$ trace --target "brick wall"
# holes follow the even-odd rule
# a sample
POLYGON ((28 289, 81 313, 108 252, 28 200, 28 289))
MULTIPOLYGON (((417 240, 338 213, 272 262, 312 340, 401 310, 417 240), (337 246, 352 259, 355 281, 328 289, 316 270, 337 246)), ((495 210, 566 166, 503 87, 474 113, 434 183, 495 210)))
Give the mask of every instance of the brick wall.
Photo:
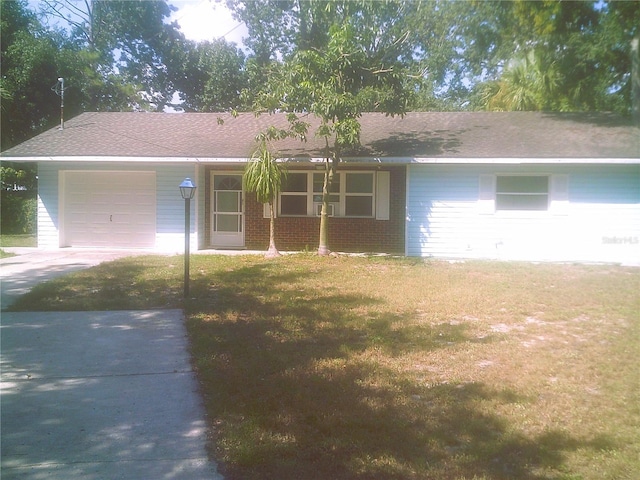
MULTIPOLYGON (((404 254, 405 243, 404 230, 406 187, 406 170, 403 166, 384 168, 390 172, 390 220, 379 220, 368 218, 347 218, 333 217, 329 219, 329 248, 334 251, 355 252, 368 252, 404 254)), ((278 217, 275 221, 276 245, 279 250, 316 250, 318 246, 320 217, 278 217)), ((256 201, 254 194, 248 193, 245 202, 245 243, 247 248, 261 250, 268 248, 269 236, 269 219, 263 217, 263 206, 256 201)))

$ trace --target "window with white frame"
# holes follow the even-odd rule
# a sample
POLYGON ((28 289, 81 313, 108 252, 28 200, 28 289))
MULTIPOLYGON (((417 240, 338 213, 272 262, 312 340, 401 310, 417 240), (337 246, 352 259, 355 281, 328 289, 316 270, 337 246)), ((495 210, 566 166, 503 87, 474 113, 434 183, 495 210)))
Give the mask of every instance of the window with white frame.
POLYGON ((549 175, 497 175, 496 180, 495 207, 496 211, 511 211, 515 210, 526 211, 546 211, 549 207, 549 175))
POLYGON ((344 174, 345 178, 344 208, 345 216, 368 217, 373 216, 373 204, 374 186, 373 173, 347 173, 344 174))
POLYGON ((283 216, 302 216, 307 215, 308 210, 307 206, 308 200, 308 173, 303 173, 289 172, 280 194, 279 206, 280 210, 279 214, 283 216))
MULTIPOLYGON (((335 216, 340 214, 340 195, 341 187, 340 189, 341 182, 340 173, 334 175, 329 196, 329 216, 335 216)), ((322 206, 322 194, 324 182, 324 173, 313 173, 313 215, 320 215, 322 206)))
MULTIPOLYGON (((376 172, 336 172, 333 179, 329 202, 331 215, 337 216, 370 218, 375 216, 376 172)), ((279 197, 279 216, 314 216, 319 214, 322 203, 322 193, 324 178, 324 173, 312 172, 289 172, 279 197)))

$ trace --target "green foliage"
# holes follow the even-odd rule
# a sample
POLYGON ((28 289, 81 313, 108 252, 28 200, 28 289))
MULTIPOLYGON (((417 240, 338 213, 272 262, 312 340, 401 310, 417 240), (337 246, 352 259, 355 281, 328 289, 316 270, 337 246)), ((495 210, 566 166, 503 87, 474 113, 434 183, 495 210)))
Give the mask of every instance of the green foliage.
MULTIPOLYGON (((282 111, 289 113, 290 131, 305 139, 309 125, 300 120, 300 115, 311 115, 321 121, 313 133, 325 139, 325 156, 326 162, 318 253, 328 255, 328 205, 333 175, 344 151, 357 148, 360 143, 360 124, 358 120, 362 112, 377 111, 392 115, 404 113, 409 105, 410 92, 406 68, 398 59, 401 55, 403 47, 403 38, 372 44, 369 30, 356 29, 359 17, 369 9, 368 4, 362 4, 362 10, 351 10, 337 1, 321 5, 327 12, 336 11, 326 35, 309 34, 303 43, 308 48, 300 48, 282 62, 271 62, 266 68, 270 69, 266 84, 257 92, 245 92, 245 96, 251 95, 253 99, 253 109, 256 113, 282 111)), ((327 19, 315 10, 322 19, 327 19)))
POLYGON ((272 204, 281 189, 283 176, 286 176, 286 171, 269 149, 267 142, 263 140, 253 154, 249 163, 246 165, 243 177, 244 188, 250 192, 255 192, 258 202, 272 204))
MULTIPOLYGON (((94 46, 79 41, 76 27, 71 38, 64 30, 52 31, 43 26, 24 1, 2 2, 2 120, 2 149, 8 148, 57 123, 60 117, 60 101, 50 89, 59 77, 65 78, 68 91, 65 96, 65 116, 68 118, 86 110, 126 110, 150 105, 155 96, 153 86, 140 75, 140 71, 151 72, 162 71, 152 64, 138 61, 138 73, 134 73, 133 62, 119 63, 117 72, 110 51, 108 55, 94 46), (150 89, 151 95, 139 95, 146 88, 150 89)), ((148 60, 151 53, 139 45, 140 57, 148 60)), ((124 49, 125 45, 121 43, 105 42, 105 48, 117 47, 124 49)), ((136 2, 142 8, 149 8, 154 2, 136 2)), ((131 4, 123 15, 132 14, 133 2, 123 2, 131 4)), ((129 23, 129 27, 139 31, 146 31, 139 26, 129 23)), ((108 4, 115 9, 114 2, 97 2, 108 4)))
POLYGON ((250 47, 255 51, 261 68, 273 61, 287 59, 301 51, 322 49, 331 34, 331 25, 349 24, 359 33, 361 49, 368 55, 376 51, 386 51, 388 59, 400 61, 421 82, 410 84, 409 110, 451 110, 482 108, 508 109, 515 108, 583 111, 604 110, 625 113, 630 112, 630 41, 638 36, 640 21, 640 3, 620 1, 559 2, 554 0, 501 2, 476 0, 462 2, 440 1, 319 1, 227 0, 236 15, 247 24, 251 35, 250 47), (533 54, 540 69, 552 65, 554 86, 544 92, 545 100, 540 102, 541 91, 530 71, 524 77, 517 72, 533 54), (533 88, 533 95, 525 91, 533 88))
POLYGON ((638 35, 640 22, 640 2, 557 2, 553 1, 531 2, 519 1, 500 4, 489 4, 499 36, 495 40, 497 45, 501 45, 500 54, 506 65, 494 78, 476 87, 475 107, 492 110, 613 111, 629 114, 631 107, 630 95, 631 85, 631 40, 638 35))
POLYGON ((274 210, 275 200, 281 189, 282 183, 287 174, 286 169, 282 163, 278 163, 276 157, 272 152, 269 146, 269 141, 285 136, 289 136, 289 132, 276 129, 272 127, 258 136, 259 145, 252 155, 250 162, 246 165, 243 177, 243 182, 245 190, 256 193, 257 200, 261 203, 268 203, 270 211, 270 238, 267 256, 279 256, 275 243, 275 214, 274 210))
POLYGON ((26 163, 23 164, 10 162, 4 162, 0 167, 0 189, 3 191, 15 191, 13 190, 35 192, 37 185, 36 173, 37 169, 34 164, 26 163))
MULTIPOLYGON (((640 3, 620 1, 582 2, 536 1, 480 1, 414 0, 410 1, 322 0, 226 0, 237 18, 248 26, 247 55, 223 40, 199 43, 187 41, 174 24, 165 23, 173 8, 168 2, 43 0, 39 4, 42 24, 25 0, 2 1, 0 21, 2 124, 2 149, 6 149, 55 124, 59 121, 59 100, 49 89, 58 77, 64 77, 68 91, 64 101, 67 118, 83 111, 164 110, 178 91, 186 111, 281 110, 321 116, 323 124, 315 133, 328 139, 331 148, 357 148, 359 136, 357 125, 358 111, 378 111, 396 115, 410 110, 517 109, 630 111, 631 85, 630 41, 640 35, 640 3), (54 30, 46 26, 52 17, 65 22, 67 29, 54 30)), ((303 122, 291 125, 291 131, 304 139, 307 133, 303 122)))
POLYGON ((36 187, 37 189, 36 166, 32 164, 19 164, 4 162, 0 167, 0 191, 1 197, 0 228, 3 234, 31 234, 36 232, 37 212, 36 187))
POLYGON ((0 249, 0 259, 14 256, 16 255, 3 251, 5 250, 0 249))
POLYGON ((247 87, 247 75, 244 69, 244 53, 222 39, 213 41, 197 43, 188 42, 184 51, 181 65, 177 70, 190 73, 186 75, 176 75, 174 85, 184 99, 184 103, 179 106, 187 111, 210 112, 220 112, 241 107, 240 92, 247 87))
MULTIPOLYGON (((358 147, 360 128, 357 118, 365 111, 381 111, 392 115, 405 113, 408 105, 409 92, 404 81, 406 71, 401 63, 385 63, 383 57, 374 52, 368 56, 362 47, 362 39, 351 24, 346 23, 341 25, 335 24, 330 27, 326 46, 304 50, 300 50, 282 63, 272 63, 269 67, 269 81, 254 97, 253 109, 258 112, 286 111, 300 115, 311 114, 321 119, 321 123, 314 133, 331 141, 333 153, 327 151, 327 156, 339 156, 340 149, 358 147)), ((292 116, 291 126, 304 134, 304 128, 300 127, 298 116, 292 116)))
POLYGON ((57 71, 55 60, 57 53, 57 45, 53 38, 41 35, 41 28, 34 15, 27 10, 24 2, 3 2, 1 19, 2 43, 1 47, 2 85, 3 90, 1 128, 2 132, 1 145, 3 149, 27 139, 32 133, 49 125, 49 121, 56 109, 55 102, 47 102, 46 98, 51 95, 50 87, 55 81, 57 71))
POLYGON ((2 190, 1 195, 1 213, 0 211, 1 223, 0 228, 3 234, 32 234, 36 231, 37 211, 37 203, 36 198, 32 195, 26 195, 22 192, 6 191, 2 190))
MULTIPOLYGON (((96 0, 80 3, 70 0, 42 0, 42 12, 47 16, 56 18, 66 21, 71 30, 71 40, 76 49, 85 50, 95 54, 89 66, 106 78, 117 77, 120 83, 129 86, 135 86, 136 92, 145 92, 134 97, 128 96, 127 108, 161 110, 171 97, 172 87, 166 68, 168 54, 172 52, 171 43, 182 38, 173 25, 164 24, 164 20, 169 16, 175 7, 170 7, 166 1, 128 1, 116 0, 107 2, 96 0)), ((115 101, 122 101, 122 97, 117 96, 115 101)))
POLYGON ((570 99, 559 94, 560 74, 554 61, 550 61, 544 57, 544 52, 532 51, 528 52, 526 56, 514 59, 506 66, 500 79, 482 84, 479 89, 481 97, 480 102, 487 110, 498 111, 542 111, 546 110, 563 111, 570 108, 570 99))
POLYGON ((23 234, 7 234, 3 232, 0 235, 0 247, 37 247, 37 240, 35 230, 33 233, 23 234))

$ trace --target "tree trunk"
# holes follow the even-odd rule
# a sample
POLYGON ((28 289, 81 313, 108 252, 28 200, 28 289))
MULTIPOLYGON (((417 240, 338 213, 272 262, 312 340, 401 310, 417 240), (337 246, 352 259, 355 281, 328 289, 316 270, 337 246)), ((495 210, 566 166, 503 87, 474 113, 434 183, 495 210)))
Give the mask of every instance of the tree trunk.
POLYGON ((331 252, 328 245, 328 211, 331 188, 335 167, 334 162, 333 164, 327 156, 325 166, 325 172, 323 184, 322 201, 323 199, 320 220, 319 245, 317 254, 323 256, 329 255, 331 252))
POLYGON ((631 43, 632 67, 631 80, 632 116, 635 122, 636 126, 640 126, 640 36, 635 37, 631 43))
POLYGON ((273 258, 281 256, 275 244, 275 220, 274 205, 273 201, 269 202, 270 220, 269 246, 265 256, 267 258, 273 258))

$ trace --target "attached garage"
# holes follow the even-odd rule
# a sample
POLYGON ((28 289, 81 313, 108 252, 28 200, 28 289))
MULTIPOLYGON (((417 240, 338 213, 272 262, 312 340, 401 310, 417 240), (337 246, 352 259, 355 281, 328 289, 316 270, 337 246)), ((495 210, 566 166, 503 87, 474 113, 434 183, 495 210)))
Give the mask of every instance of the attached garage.
POLYGON ((78 247, 100 247, 137 248, 154 247, 156 239, 156 171, 61 171, 60 176, 62 235, 61 246, 78 247))

